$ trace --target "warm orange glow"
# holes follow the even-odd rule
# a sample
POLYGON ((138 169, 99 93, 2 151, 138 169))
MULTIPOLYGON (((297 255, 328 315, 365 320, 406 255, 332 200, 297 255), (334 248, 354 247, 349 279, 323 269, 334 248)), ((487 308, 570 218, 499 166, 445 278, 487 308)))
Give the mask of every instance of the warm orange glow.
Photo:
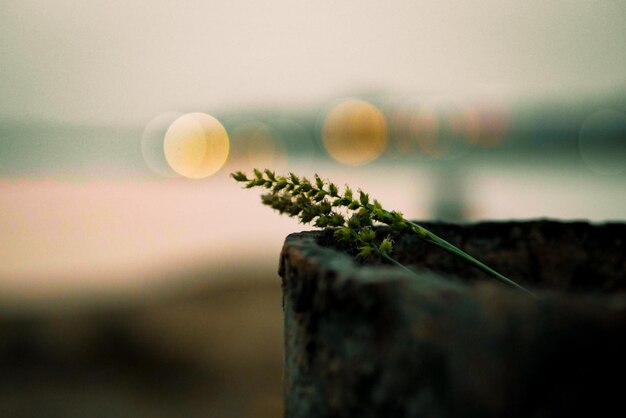
POLYGON ((489 104, 477 107, 480 116, 480 120, 479 124, 480 128, 480 144, 484 146, 495 146, 500 145, 508 132, 512 120, 512 116, 508 108, 503 105, 489 104))
POLYGON ((410 130, 412 138, 416 141, 418 148, 422 153, 432 157, 442 157, 442 151, 439 143, 440 131, 440 124, 435 111, 431 106, 423 105, 418 110, 412 117, 410 123, 410 130))
POLYGON ((230 145, 228 135, 222 124, 212 116, 202 113, 190 113, 180 117, 171 124, 165 136, 164 145, 164 153, 168 164, 175 172, 187 178, 198 179, 207 177, 217 172, 224 164, 228 157, 230 145))
POLYGON ((451 122, 452 127, 454 134, 459 134, 470 144, 475 145, 480 143, 481 137, 481 120, 479 111, 474 107, 469 106, 460 111, 460 112, 451 122))
POLYGON ((376 107, 370 103, 362 100, 348 99, 334 106, 326 116, 322 132, 323 145, 331 157, 337 161, 349 165, 361 165, 366 164, 379 157, 385 150, 387 146, 387 124, 383 113, 376 107))
POLYGON ((410 114, 405 110, 400 108, 392 111, 389 117, 389 127, 390 137, 395 148, 400 154, 409 154, 413 152, 415 144, 411 135, 410 128, 411 121, 410 114))
POLYGON ((244 167, 267 167, 275 170, 280 168, 286 163, 286 153, 285 148, 282 142, 277 136, 272 128, 261 122, 248 122, 239 126, 233 131, 232 138, 234 147, 236 143, 238 149, 237 156, 237 163, 240 170, 243 163, 244 167))

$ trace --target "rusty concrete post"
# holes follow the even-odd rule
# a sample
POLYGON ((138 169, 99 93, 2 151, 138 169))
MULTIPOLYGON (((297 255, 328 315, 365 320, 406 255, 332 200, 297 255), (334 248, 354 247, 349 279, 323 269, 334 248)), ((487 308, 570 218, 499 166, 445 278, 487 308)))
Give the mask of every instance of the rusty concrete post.
POLYGON ((615 407, 614 417, 625 414, 622 398, 626 351, 626 224, 591 225, 583 222, 534 221, 467 225, 425 224, 427 228, 538 293, 538 299, 506 287, 456 259, 409 236, 396 236, 396 257, 418 272, 419 278, 375 260, 363 265, 354 259, 355 248, 335 248, 329 232, 305 232, 288 236, 281 255, 280 272, 283 281, 285 326, 285 414, 286 418, 451 417, 568 417, 582 414, 600 416, 615 407))

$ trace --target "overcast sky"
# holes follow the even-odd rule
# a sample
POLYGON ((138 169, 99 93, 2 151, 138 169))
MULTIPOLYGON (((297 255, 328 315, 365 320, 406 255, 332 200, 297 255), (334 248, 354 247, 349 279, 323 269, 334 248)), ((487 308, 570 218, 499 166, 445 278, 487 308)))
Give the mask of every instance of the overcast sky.
POLYGON ((425 92, 452 94, 479 93, 484 89, 525 96, 603 91, 626 87, 626 1, 582 0, 483 1, 351 0, 186 1, 112 0, 0 0, 0 118, 41 118, 63 121, 143 123, 162 112, 176 110, 218 111, 253 106, 289 109, 301 105, 313 105, 350 92, 369 90, 399 94, 425 92))

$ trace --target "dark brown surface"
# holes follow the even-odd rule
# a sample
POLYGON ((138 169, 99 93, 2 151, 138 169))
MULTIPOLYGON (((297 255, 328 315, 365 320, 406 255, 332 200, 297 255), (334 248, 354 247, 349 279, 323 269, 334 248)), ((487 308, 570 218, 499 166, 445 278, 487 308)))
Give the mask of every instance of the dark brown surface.
POLYGON ((625 224, 599 225, 536 221, 509 223, 489 223, 466 226, 427 224, 429 229, 539 294, 537 299, 507 287, 436 248, 426 246, 410 236, 396 236, 396 258, 420 272, 418 278, 372 259, 366 267, 353 260, 354 248, 333 249, 329 233, 305 233, 288 236, 282 253, 281 270, 284 296, 286 363, 286 417, 422 417, 517 417, 570 416, 583 413, 597 415, 616 407, 622 415, 621 386, 613 386, 607 378, 623 379, 625 368, 626 295, 625 224))
POLYGON ((0 418, 81 418, 85 417, 146 418, 246 417, 271 418, 282 416, 282 328, 279 284, 276 277, 261 277, 259 272, 242 271, 240 276, 224 278, 220 283, 213 283, 207 275, 203 282, 180 291, 171 291, 153 300, 136 304, 87 307, 70 311, 2 313, 0 317, 0 418))
MULTIPOLYGON (((594 225, 584 222, 562 222, 539 220, 524 222, 484 222, 465 226, 456 224, 436 223, 420 223, 425 227, 457 247, 478 258, 489 266, 526 286, 570 292, 613 292, 626 290, 626 223, 612 223, 594 225)), ((395 234, 381 227, 378 234, 383 237, 391 233, 395 243, 394 257, 404 264, 423 271, 428 270, 456 277, 464 281, 491 280, 488 275, 475 268, 469 268, 465 261, 419 239, 413 234, 395 234)), ((330 233, 326 231, 317 242, 325 246, 335 246, 330 233)), ((354 255, 358 251, 354 248, 344 246, 340 249, 354 255)), ((366 260, 367 264, 379 264, 376 259, 366 260)))

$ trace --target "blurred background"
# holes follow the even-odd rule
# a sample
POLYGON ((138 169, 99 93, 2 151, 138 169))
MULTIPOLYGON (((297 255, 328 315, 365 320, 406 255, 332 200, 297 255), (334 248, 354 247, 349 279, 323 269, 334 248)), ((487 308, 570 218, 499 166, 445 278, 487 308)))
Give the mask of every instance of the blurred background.
POLYGON ((284 1, 238 2, 191 1, 0 0, 0 417, 282 417, 282 316, 278 258, 285 235, 309 228, 261 206, 258 191, 242 190, 227 174, 256 167, 323 177, 369 191, 388 208, 402 211, 408 218, 466 221, 547 217, 601 222, 626 220, 626 24, 626 3, 606 0, 504 1, 284 1))

